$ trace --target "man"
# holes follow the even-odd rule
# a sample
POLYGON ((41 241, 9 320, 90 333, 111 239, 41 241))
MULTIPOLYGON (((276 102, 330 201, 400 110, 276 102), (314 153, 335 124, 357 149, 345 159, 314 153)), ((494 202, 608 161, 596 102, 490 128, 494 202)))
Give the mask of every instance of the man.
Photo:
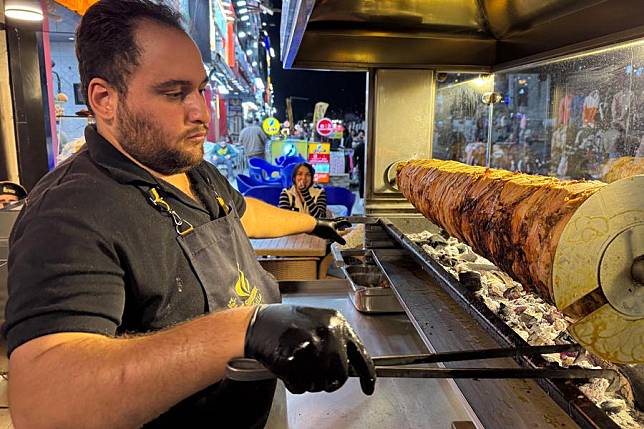
POLYGON ((86 129, 87 146, 41 180, 35 187, 12 232, 10 244, 6 332, 11 375, 10 396, 12 418, 17 428, 125 428, 262 427, 268 416, 276 381, 238 382, 223 379, 226 364, 235 357, 256 358, 294 393, 337 390, 346 380, 351 367, 360 375, 363 392, 371 394, 376 380, 373 363, 345 319, 336 311, 278 304, 280 299, 275 280, 259 267, 247 236, 270 237, 305 232, 339 240, 336 222, 317 221, 310 216, 281 210, 252 199, 244 200, 211 165, 201 161, 209 116, 203 93, 207 80, 197 47, 181 28, 176 11, 148 0, 101 0, 88 9, 76 31, 77 57, 86 100, 97 122, 86 129))
POLYGON ((358 169, 359 190, 359 194, 360 198, 364 198, 365 172, 365 134, 364 130, 360 130, 357 135, 353 141, 353 146, 354 152, 353 156, 354 160, 354 168, 358 169))
POLYGON ((248 157, 259 157, 264 158, 265 154, 265 144, 268 139, 266 135, 260 126, 258 120, 249 119, 245 128, 240 131, 239 138, 239 144, 244 147, 248 157))
POLYGON ((20 185, 16 183, 8 181, 0 181, 0 209, 4 208, 4 207, 21 200, 25 198, 27 194, 26 190, 20 185))
POLYGON ((234 162, 238 156, 238 150, 232 145, 228 143, 227 138, 229 137, 222 137, 216 144, 208 143, 213 146, 210 150, 211 151, 210 158, 211 162, 216 166, 225 165, 226 169, 226 177, 230 180, 234 180, 236 175, 234 169, 234 162))

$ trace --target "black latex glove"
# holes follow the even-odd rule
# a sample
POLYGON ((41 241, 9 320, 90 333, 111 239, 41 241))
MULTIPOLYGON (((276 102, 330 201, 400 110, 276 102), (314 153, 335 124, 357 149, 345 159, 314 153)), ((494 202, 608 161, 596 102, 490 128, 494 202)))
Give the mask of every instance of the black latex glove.
POLYGON ((326 391, 331 392, 340 388, 347 381, 350 366, 360 378, 361 387, 365 394, 371 395, 374 391, 376 376, 374 363, 360 340, 344 317, 336 310, 280 304, 272 304, 259 306, 248 327, 245 342, 245 356, 256 359, 283 381, 290 392, 295 393, 326 391))
POLYGON ((334 241, 342 245, 346 244, 346 241, 339 235, 337 231, 352 227, 350 222, 345 219, 316 219, 316 225, 311 234, 319 237, 325 239, 329 239, 334 241))

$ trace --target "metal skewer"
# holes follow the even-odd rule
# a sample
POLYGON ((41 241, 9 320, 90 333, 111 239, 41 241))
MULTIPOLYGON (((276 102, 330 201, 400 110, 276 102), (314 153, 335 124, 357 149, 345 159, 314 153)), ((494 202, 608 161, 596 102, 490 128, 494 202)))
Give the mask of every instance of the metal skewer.
MULTIPOLYGON (((605 378, 611 380, 611 386, 618 385, 619 375, 616 370, 604 369, 561 368, 556 369, 546 368, 447 368, 411 367, 405 365, 416 364, 488 359, 506 357, 580 351, 580 346, 575 344, 528 347, 475 350, 416 355, 386 356, 373 358, 377 377, 412 378, 458 378, 481 379, 531 379, 538 378, 561 379, 576 379, 605 378)), ((241 381, 257 381, 271 379, 277 377, 255 359, 238 358, 230 361, 226 370, 226 377, 232 380, 241 381)), ((353 369, 349 370, 349 376, 357 376, 353 369)))

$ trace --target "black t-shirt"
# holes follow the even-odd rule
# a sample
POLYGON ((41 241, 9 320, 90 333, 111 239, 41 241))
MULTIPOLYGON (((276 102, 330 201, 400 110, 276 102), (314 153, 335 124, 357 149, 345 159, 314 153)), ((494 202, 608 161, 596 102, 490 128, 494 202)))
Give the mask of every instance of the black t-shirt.
MULTIPOLYGON (((212 196, 214 192, 233 204, 241 217, 245 209, 244 199, 211 164, 204 162, 187 172, 204 205, 198 204, 169 183, 160 181, 132 162, 97 133, 95 127, 89 125, 85 132, 87 144, 78 153, 45 176, 32 190, 11 234, 10 241, 8 286, 9 290, 5 328, 9 355, 18 346, 34 338, 57 332, 86 332, 113 336, 128 333, 144 333, 158 330, 203 314, 207 311, 207 296, 176 239, 177 235, 172 219, 151 204, 144 191, 154 186, 180 216, 196 227, 223 215, 212 196)), ((151 426, 170 427, 181 420, 183 427, 194 427, 201 421, 213 424, 212 415, 216 410, 236 411, 221 405, 235 400, 234 390, 239 390, 242 399, 255 389, 266 392, 262 386, 225 386, 219 383, 181 403, 151 426)), ((252 427, 253 411, 241 410, 251 420, 238 427, 252 427)))

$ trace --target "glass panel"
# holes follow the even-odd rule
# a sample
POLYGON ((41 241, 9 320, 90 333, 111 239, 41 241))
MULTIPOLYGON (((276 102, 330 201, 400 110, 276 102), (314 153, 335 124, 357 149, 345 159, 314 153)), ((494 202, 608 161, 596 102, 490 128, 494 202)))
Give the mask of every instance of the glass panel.
POLYGON ((61 162, 75 152, 84 142, 84 129, 87 124, 87 118, 77 116, 77 112, 87 109, 84 101, 80 83, 80 76, 78 70, 78 64, 75 53, 75 33, 65 32, 49 32, 51 50, 53 87, 50 93, 54 100, 56 120, 56 130, 58 146, 58 152, 56 156, 56 164, 61 162))
POLYGON ((460 161, 472 165, 485 165, 486 143, 488 139, 488 106, 482 102, 482 95, 492 90, 493 84, 492 76, 483 77, 476 74, 454 73, 437 73, 437 79, 435 113, 432 149, 432 158, 460 161))
POLYGON ((503 95, 503 101, 494 106, 491 167, 501 168, 570 179, 602 179, 618 158, 640 156, 644 150, 641 143, 644 132, 644 43, 638 43, 580 56, 529 69, 495 74, 495 90, 503 95))

